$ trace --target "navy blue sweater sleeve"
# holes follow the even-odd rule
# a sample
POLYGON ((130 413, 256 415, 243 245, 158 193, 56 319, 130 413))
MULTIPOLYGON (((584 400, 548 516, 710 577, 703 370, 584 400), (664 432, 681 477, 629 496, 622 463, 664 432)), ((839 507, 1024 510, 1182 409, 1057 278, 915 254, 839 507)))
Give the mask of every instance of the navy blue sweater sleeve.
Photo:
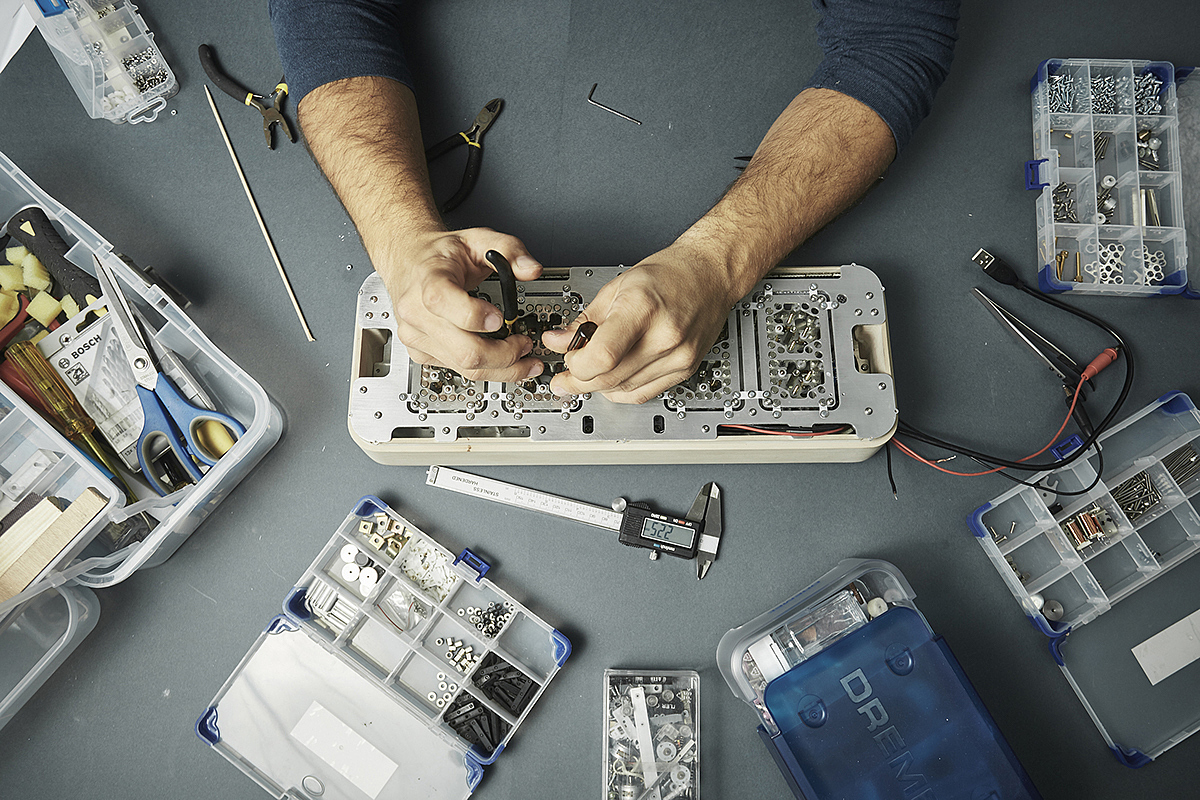
POLYGON ((891 129, 899 152, 907 145, 918 124, 929 112, 935 95, 950 67, 956 35, 959 0, 813 0, 813 6, 823 15, 817 26, 818 41, 826 56, 806 86, 831 89, 857 99, 875 111, 891 129))
MULTIPOLYGON (((818 41, 826 56, 806 86, 826 88, 854 97, 878 113, 892 131, 899 151, 907 144, 919 122, 928 114, 935 94, 950 69, 960 0, 812 0, 822 17, 817 27, 818 41)), ((293 97, 298 101, 319 85, 344 78, 368 75, 388 77, 411 87, 413 82, 400 41, 404 0, 270 0, 270 14, 281 58, 293 97)))
POLYGON ((406 62, 400 40, 401 19, 405 3, 401 0, 270 0, 269 9, 278 49, 292 98, 297 102, 319 85, 341 79, 364 76, 388 77, 412 88, 412 77, 406 62))

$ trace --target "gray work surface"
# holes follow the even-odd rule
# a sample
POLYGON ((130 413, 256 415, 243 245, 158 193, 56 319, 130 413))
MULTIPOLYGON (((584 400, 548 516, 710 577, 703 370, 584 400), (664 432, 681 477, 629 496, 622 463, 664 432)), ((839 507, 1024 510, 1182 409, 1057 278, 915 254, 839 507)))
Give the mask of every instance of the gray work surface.
MULTIPOLYGON (((755 730, 756 718, 725 686, 713 660, 719 636, 790 596, 847 556, 883 557, 904 570, 932 627, 945 637, 1036 785, 1047 798, 1195 797, 1200 737, 1195 735, 1140 771, 1120 766, 963 522, 968 512, 1011 486, 1003 478, 950 478, 895 453, 896 501, 888 488, 883 454, 855 465, 484 468, 480 473, 598 504, 624 495, 683 512, 704 482, 715 479, 725 492, 725 537, 720 559, 700 584, 690 563, 649 560, 599 531, 426 487, 424 468, 378 466, 353 444, 345 427, 355 293, 371 268, 354 228, 301 144, 264 147, 259 114, 218 93, 216 101, 318 342, 306 342, 257 229, 203 95, 196 46, 210 42, 229 73, 259 92, 273 87, 281 74, 264 2, 146 0, 140 9, 183 87, 157 122, 133 126, 90 120, 36 32, 0 77, 0 148, 37 183, 140 264, 153 266, 194 301, 190 314, 218 345, 261 382, 287 415, 285 437, 168 562, 99 593, 102 612, 96 629, 0 734, 0 797, 17 798, 262 798, 264 792, 197 739, 192 725, 279 607, 291 586, 361 495, 377 494, 455 551, 468 546, 493 560, 492 577, 570 637, 575 652, 478 790, 478 798, 599 798, 602 670, 607 667, 693 668, 702 674, 702 787, 705 798, 791 797, 755 730)), ((503 96, 507 107, 486 137, 483 170, 476 192, 447 221, 454 226, 486 225, 515 234, 547 265, 632 264, 663 246, 707 209, 735 176, 733 156, 747 154, 818 63, 811 5, 801 2, 463 2, 421 3, 408 37, 428 142, 465 127, 488 99, 503 96), (584 102, 594 82, 597 99, 642 120, 640 127, 584 102)), ((1018 456, 1040 447, 1061 422, 1064 407, 1056 380, 998 328, 969 292, 986 281, 968 259, 982 245, 1005 257, 1034 280, 1034 195, 1023 190, 1022 162, 1031 157, 1029 78, 1047 57, 1139 58, 1196 64, 1200 6, 1193 2, 974 2, 964 3, 954 69, 913 142, 866 200, 784 261, 790 264, 862 263, 877 271, 886 288, 899 408, 913 424, 992 450, 1018 456)), ((1113 322, 1136 350, 1137 376, 1126 414, 1175 388, 1200 396, 1196 301, 1074 297, 1070 301, 1113 322)), ((997 285, 995 295, 1086 362, 1108 342, 1091 328, 997 285)), ((1120 363, 1099 378, 1092 419, 1114 399, 1124 368, 1120 363)), ((440 197, 452 190, 465 155, 459 150, 435 174, 440 197)), ((1196 608, 1164 609, 1164 626, 1196 608)))

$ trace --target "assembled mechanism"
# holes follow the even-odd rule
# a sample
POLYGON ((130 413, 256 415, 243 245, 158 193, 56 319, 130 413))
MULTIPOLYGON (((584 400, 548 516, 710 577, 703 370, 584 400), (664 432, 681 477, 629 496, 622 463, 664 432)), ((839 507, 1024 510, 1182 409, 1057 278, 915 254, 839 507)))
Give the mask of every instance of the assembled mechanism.
MULTIPOLYGON (((658 462, 860 460, 877 450, 893 432, 897 418, 882 285, 871 271, 855 264, 834 268, 782 268, 772 273, 732 310, 725 329, 691 377, 643 405, 615 404, 598 395, 555 397, 549 380, 564 368, 562 355, 540 346, 542 332, 570 324, 602 286, 617 276, 624 267, 547 269, 538 280, 517 284, 520 314, 510 328, 535 340, 534 354, 548 364, 543 374, 517 384, 470 381, 448 368, 414 364, 396 338, 396 316, 379 277, 371 274, 360 289, 349 418, 351 434, 372 457, 384 463, 419 463, 434 460, 452 463, 557 463, 569 452, 577 462, 649 461, 658 462)), ((499 282, 486 280, 477 295, 500 305, 499 282)))

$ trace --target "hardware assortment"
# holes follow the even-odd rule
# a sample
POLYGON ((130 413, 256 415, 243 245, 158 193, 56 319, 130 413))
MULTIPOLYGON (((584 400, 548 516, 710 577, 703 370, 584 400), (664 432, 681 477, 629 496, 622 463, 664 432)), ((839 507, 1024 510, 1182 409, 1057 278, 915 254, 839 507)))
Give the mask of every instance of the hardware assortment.
POLYGON ((1040 65, 1033 94, 1034 159, 1027 167, 1027 188, 1041 188, 1037 215, 1041 286, 1045 290, 1140 296, 1181 293, 1186 287, 1186 233, 1183 227, 1183 192, 1174 66, 1165 62, 1052 59, 1040 65), (1063 267, 1075 263, 1075 271, 1063 267))
POLYGON ((604 673, 604 732, 603 747, 605 800, 699 800, 700 771, 699 674, 688 670, 647 671, 608 669, 604 673))
POLYGON ((525 709, 533 697, 537 684, 534 680, 519 669, 510 664, 494 652, 490 652, 472 676, 472 683, 481 690, 486 697, 514 716, 519 716, 525 709))
POLYGON ((91 118, 103 118, 115 123, 153 121, 180 86, 135 5, 124 0, 49 0, 38 4, 33 19, 91 118))
POLYGON ((1051 641, 1051 650, 1115 754, 1131 767, 1147 762, 1188 734, 1178 729, 1179 693, 1156 693, 1153 686, 1186 664, 1169 654, 1187 646, 1163 630, 1177 620, 1175 598, 1194 596, 1200 559, 1193 558, 1200 550, 1196 440, 1200 440, 1200 411, 1186 394, 1171 392, 1102 434, 1087 448, 1077 439, 1063 453, 1084 456, 1034 477, 1033 486, 1018 486, 977 509, 968 520, 973 533, 1027 616, 1051 641), (1120 671, 1111 668, 1118 658, 1127 659, 1120 671), (1107 615, 1121 604, 1122 615, 1107 615))
MULTIPOLYGON (((274 621, 198 723, 202 738, 266 787, 286 782, 274 760, 248 758, 240 749, 245 741, 242 724, 259 731, 264 719, 286 720, 277 748, 291 748, 295 740, 287 733, 304 720, 317 720, 335 730, 350 724, 372 732, 370 747, 407 766, 393 775, 396 797, 417 784, 437 796, 464 796, 463 787, 474 787, 480 768, 498 757, 571 652, 568 640, 485 577, 491 567, 467 550, 456 558, 419 528, 374 497, 365 497, 356 505, 296 585, 285 604, 285 615, 274 621), (361 575, 376 570, 378 578, 364 586, 361 575)), ((311 764, 311 776, 322 782, 329 779, 323 762, 311 764)), ((339 747, 358 742, 338 734, 339 747)))
MULTIPOLYGON (((882 287, 874 273, 853 264, 835 268, 789 268, 770 275, 732 310, 725 330, 691 377, 643 406, 618 405, 590 395, 555 397, 548 387, 552 376, 563 370, 563 355, 536 344, 533 353, 548 365, 542 375, 519 383, 471 381, 446 368, 415 365, 396 337, 398 322, 379 276, 368 276, 359 294, 350 405, 351 434, 374 459, 388 463, 454 463, 482 456, 515 464, 568 445, 573 458, 598 463, 643 460, 680 462, 745 460, 767 449, 792 452, 791 460, 804 460, 814 451, 823 459, 860 460, 882 445, 895 423, 896 413, 882 287)), ((477 293, 501 307, 512 331, 540 341, 542 331, 567 325, 622 267, 546 269, 538 280, 512 283, 510 297, 501 280, 484 280, 477 293)), ((584 346, 590 335, 580 330, 573 347, 584 346)))

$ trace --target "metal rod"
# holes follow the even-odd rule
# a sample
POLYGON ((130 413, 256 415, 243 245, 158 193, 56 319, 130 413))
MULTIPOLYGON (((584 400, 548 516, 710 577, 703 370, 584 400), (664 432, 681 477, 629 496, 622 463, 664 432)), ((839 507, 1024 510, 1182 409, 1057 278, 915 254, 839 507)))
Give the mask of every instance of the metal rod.
POLYGON ((592 97, 599 83, 594 84, 586 100, 591 104, 607 111, 636 124, 641 125, 640 121, 634 118, 605 105, 593 100, 592 97))
POLYGON ((261 231, 283 283, 308 340, 312 343, 316 341, 308 325, 262 217, 229 138, 227 132, 208 87, 204 85, 206 95, 222 136, 261 231))

